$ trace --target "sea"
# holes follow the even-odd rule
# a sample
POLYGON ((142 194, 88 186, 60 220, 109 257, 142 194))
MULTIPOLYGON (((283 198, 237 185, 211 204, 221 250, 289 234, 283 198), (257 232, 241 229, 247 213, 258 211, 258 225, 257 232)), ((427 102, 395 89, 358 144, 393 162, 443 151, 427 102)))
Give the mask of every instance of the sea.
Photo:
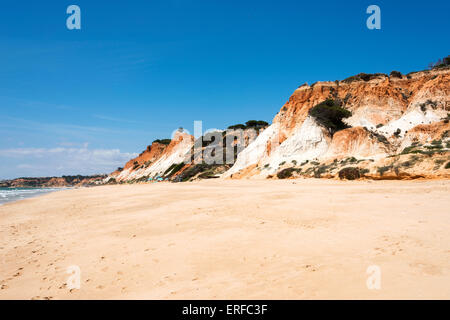
POLYGON ((21 200, 38 196, 47 193, 64 189, 62 188, 6 188, 0 187, 0 205, 9 202, 21 200))

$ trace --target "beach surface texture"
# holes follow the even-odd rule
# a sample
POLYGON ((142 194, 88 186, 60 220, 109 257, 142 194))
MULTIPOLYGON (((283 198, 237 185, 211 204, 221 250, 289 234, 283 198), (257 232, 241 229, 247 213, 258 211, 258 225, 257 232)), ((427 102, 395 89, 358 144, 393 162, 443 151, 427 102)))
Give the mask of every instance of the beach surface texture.
POLYGON ((347 181, 308 179, 286 180, 225 180, 219 179, 187 183, 162 183, 104 186, 60 191, 0 206, 0 299, 407 299, 448 299, 450 295, 450 180, 408 181, 347 181))

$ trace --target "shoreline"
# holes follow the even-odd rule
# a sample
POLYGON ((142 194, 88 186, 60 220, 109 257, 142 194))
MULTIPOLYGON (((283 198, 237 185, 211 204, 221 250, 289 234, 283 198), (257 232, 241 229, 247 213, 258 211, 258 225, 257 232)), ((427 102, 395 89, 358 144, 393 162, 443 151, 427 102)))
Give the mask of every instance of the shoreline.
POLYGON ((378 181, 342 181, 323 179, 258 180, 215 180, 181 183, 127 184, 63 190, 16 202, 10 202, 0 207, 0 238, 5 239, 0 246, 0 299, 397 299, 446 299, 450 294, 450 217, 448 213, 450 180, 378 181), (381 290, 369 290, 366 285, 368 266, 377 265, 381 270, 381 290), (69 290, 67 268, 78 265, 81 272, 81 288, 69 290))

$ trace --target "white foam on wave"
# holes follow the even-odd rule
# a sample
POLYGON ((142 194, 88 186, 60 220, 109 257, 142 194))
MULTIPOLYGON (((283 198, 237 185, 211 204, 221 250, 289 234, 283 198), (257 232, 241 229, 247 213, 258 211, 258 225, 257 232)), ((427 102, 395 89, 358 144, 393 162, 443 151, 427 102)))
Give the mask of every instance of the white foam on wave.
POLYGON ((0 190, 0 205, 8 202, 26 199, 41 195, 47 193, 57 191, 65 188, 4 188, 0 190))

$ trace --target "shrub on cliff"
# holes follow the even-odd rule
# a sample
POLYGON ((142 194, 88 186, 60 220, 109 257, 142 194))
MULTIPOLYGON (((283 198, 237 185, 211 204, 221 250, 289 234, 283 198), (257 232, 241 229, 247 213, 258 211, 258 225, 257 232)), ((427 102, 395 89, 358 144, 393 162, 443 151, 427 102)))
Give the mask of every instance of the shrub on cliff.
POLYGON ((435 63, 430 63, 429 65, 429 69, 443 68, 444 67, 450 66, 450 55, 442 59, 440 59, 435 63))
POLYGON ((398 78, 402 78, 402 76, 401 72, 397 71, 393 70, 395 71, 391 71, 390 76, 391 77, 398 78))
POLYGON ((155 143, 155 142, 158 143, 166 145, 169 145, 171 141, 171 139, 157 139, 152 142, 155 143))
POLYGON ((245 124, 247 128, 258 128, 268 126, 268 123, 265 121, 260 120, 258 121, 254 120, 250 120, 245 123, 245 124))
POLYGON ((300 172, 301 170, 302 169, 292 168, 286 168, 277 173, 278 180, 279 179, 286 179, 292 177, 293 173, 296 172, 300 172))
POLYGON ((232 125, 228 127, 228 129, 233 130, 242 129, 242 130, 246 129, 246 126, 243 124, 235 124, 237 125, 232 125))
POLYGON ((175 163, 170 166, 164 173, 164 177, 170 177, 175 174, 182 169, 185 165, 186 164, 182 162, 180 163, 175 163))
POLYGON ((341 169, 338 174, 338 175, 340 179, 352 180, 359 179, 361 176, 360 169, 356 167, 348 167, 341 169))
POLYGON ((383 73, 368 74, 364 73, 361 73, 354 76, 349 77, 341 81, 348 83, 355 81, 368 81, 372 79, 377 78, 382 76, 387 77, 387 75, 383 73))
POLYGON ((214 168, 217 165, 209 165, 205 163, 200 163, 202 164, 196 164, 183 171, 180 175, 178 175, 180 181, 187 181, 189 180, 198 174, 214 168))
POLYGON ((377 168, 377 172, 381 175, 379 176, 383 176, 385 172, 389 171, 393 169, 393 165, 387 165, 389 166, 385 166, 377 168))
POLYGON ((228 129, 234 130, 239 129, 245 130, 246 129, 259 129, 265 127, 266 127, 269 125, 266 121, 258 120, 250 120, 243 124, 237 124, 229 126, 228 129))
POLYGON ((339 101, 330 99, 328 99, 321 103, 320 103, 309 110, 309 115, 313 117, 317 122, 323 126, 332 134, 340 130, 348 128, 348 126, 341 120, 351 116, 351 112, 348 110, 342 107, 339 101))

